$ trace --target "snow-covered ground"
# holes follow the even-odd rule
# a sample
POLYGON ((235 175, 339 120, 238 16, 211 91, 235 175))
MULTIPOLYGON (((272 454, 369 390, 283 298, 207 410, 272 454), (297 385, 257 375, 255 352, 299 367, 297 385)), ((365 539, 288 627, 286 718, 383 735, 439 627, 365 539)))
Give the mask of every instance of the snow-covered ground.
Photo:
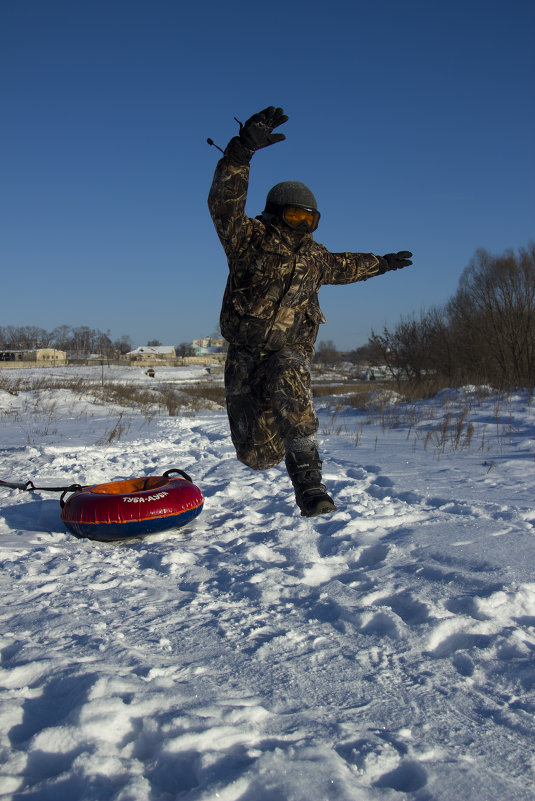
MULTIPOLYGON (((325 479, 340 508, 335 514, 310 520, 299 517, 283 466, 258 474, 236 462, 223 410, 152 418, 74 397, 65 389, 0 395, 0 478, 49 485, 98 482, 160 473, 174 466, 188 471, 207 497, 202 514, 191 525, 130 543, 106 544, 73 538, 60 523, 58 495, 0 489, 1 626, 0 798, 26 801, 369 801, 408 799, 419 801, 514 801, 535 799, 535 408, 524 391, 499 400, 468 388, 461 394, 387 412, 383 404, 373 415, 318 402, 325 479), (441 422, 449 409, 451 426, 446 434, 441 422)), ((176 371, 164 380, 190 380, 201 374, 176 371)))

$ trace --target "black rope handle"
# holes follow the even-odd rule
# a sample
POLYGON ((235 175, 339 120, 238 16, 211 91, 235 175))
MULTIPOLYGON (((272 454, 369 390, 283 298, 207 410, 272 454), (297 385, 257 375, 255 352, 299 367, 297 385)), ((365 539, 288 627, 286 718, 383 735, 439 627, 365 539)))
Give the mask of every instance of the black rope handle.
POLYGON ((61 496, 59 501, 61 509, 63 509, 67 501, 64 500, 65 496, 66 495, 71 492, 77 492, 81 491, 85 488, 78 484, 74 484, 69 487, 65 488, 64 489, 61 496))
POLYGON ((191 483, 193 483, 193 481, 191 477, 184 471, 180 469, 169 469, 163 473, 163 478, 167 478, 173 473, 178 473, 184 478, 191 483))

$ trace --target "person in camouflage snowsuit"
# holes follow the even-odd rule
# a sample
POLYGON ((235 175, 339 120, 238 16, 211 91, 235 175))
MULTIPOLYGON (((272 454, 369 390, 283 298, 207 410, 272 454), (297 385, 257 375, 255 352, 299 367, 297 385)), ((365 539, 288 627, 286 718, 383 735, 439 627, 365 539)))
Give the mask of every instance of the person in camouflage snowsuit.
POLYGON ((254 220, 245 215, 250 160, 257 150, 284 139, 284 135, 272 131, 288 119, 281 108, 269 107, 250 118, 230 141, 217 165, 208 201, 211 216, 228 260, 229 273, 220 316, 221 332, 229 344, 225 370, 226 401, 232 439, 238 459, 253 469, 262 470, 276 466, 284 457, 302 515, 309 516, 335 511, 336 507, 323 484, 316 436, 318 421, 312 401, 310 367, 319 325, 325 321, 318 302, 318 291, 323 284, 346 284, 367 279, 410 264, 411 253, 405 251, 380 257, 370 253, 331 253, 312 236, 320 217, 314 195, 304 184, 294 181, 279 183, 269 191, 264 212, 254 220))

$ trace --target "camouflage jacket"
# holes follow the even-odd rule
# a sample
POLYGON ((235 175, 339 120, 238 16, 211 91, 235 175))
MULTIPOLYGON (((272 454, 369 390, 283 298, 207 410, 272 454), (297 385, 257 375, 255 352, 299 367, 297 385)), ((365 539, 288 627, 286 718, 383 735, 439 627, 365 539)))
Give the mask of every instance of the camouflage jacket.
POLYGON ((323 284, 344 284, 365 280, 379 273, 379 259, 373 254, 351 253, 332 253, 306 233, 298 246, 293 245, 290 231, 286 237, 283 227, 260 218, 250 219, 245 213, 248 184, 250 155, 235 137, 230 143, 217 165, 208 200, 209 209, 217 232, 228 259, 229 273, 220 316, 221 333, 228 342, 256 353, 276 351, 287 345, 312 352, 320 323, 326 322, 318 302, 318 291, 323 284))

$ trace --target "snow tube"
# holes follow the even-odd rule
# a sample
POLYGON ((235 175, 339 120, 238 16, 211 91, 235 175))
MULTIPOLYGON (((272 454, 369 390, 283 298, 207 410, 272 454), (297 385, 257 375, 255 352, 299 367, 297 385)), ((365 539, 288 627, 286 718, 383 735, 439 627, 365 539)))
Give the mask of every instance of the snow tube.
POLYGON ((68 529, 77 536, 104 541, 114 541, 162 531, 168 529, 182 526, 199 515, 203 507, 204 499, 201 491, 182 470, 168 470, 162 476, 144 477, 84 487, 79 489, 65 501, 61 499, 61 518, 68 529), (170 477, 170 473, 181 473, 180 477, 170 477))

